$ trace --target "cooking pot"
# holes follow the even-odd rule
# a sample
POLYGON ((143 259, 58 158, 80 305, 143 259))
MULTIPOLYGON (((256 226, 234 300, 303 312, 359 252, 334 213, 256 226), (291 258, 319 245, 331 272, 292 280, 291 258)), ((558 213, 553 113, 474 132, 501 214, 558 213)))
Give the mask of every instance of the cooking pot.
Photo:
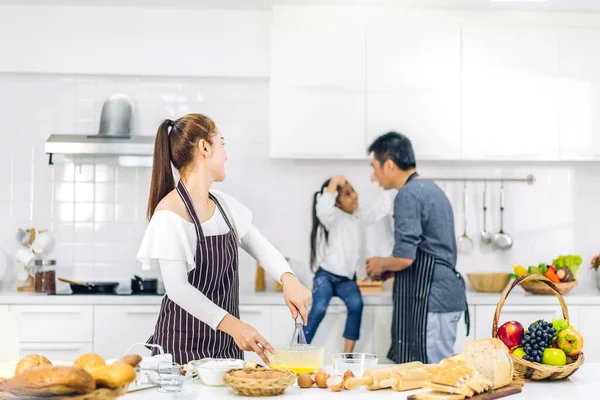
POLYGON ((134 278, 131 279, 131 289, 132 293, 139 294, 156 294, 158 289, 158 279, 154 278, 142 278, 134 274, 134 278))

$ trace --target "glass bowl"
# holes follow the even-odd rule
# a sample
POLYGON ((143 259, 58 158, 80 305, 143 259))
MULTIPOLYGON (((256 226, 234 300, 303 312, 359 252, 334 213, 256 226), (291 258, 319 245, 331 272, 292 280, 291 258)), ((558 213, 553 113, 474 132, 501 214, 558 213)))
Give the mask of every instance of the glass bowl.
POLYGON ((271 368, 275 368, 294 371, 296 374, 307 373, 312 373, 322 367, 324 356, 324 346, 308 345, 281 346, 274 348, 276 353, 272 355, 270 352, 266 352, 271 368))
POLYGON ((378 358, 375 354, 363 353, 338 353, 332 355, 332 363, 335 373, 342 374, 348 370, 352 371, 355 377, 361 377, 366 370, 376 368, 378 364, 378 358))

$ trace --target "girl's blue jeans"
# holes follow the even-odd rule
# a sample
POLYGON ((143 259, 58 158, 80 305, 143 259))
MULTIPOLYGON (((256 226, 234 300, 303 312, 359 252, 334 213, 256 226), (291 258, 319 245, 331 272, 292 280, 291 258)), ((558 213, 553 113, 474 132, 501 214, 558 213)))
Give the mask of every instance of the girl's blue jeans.
POLYGON ((319 268, 314 276, 312 294, 312 305, 308 317, 307 325, 303 328, 307 343, 311 343, 318 327, 322 321, 325 315, 330 301, 333 296, 339 297, 346 305, 348 311, 343 338, 350 340, 358 340, 360 335, 360 329, 362 317, 363 305, 362 296, 359 288, 356 282, 356 278, 352 279, 345 277, 336 275, 319 268))

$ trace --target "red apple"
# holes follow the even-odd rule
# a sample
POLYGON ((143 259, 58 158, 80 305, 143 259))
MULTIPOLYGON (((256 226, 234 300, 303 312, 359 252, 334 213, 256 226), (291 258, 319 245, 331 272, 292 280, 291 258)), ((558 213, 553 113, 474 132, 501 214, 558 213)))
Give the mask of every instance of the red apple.
POLYGON ((500 326, 497 333, 499 339, 510 349, 520 345, 524 335, 524 328, 519 322, 515 321, 509 321, 500 326))

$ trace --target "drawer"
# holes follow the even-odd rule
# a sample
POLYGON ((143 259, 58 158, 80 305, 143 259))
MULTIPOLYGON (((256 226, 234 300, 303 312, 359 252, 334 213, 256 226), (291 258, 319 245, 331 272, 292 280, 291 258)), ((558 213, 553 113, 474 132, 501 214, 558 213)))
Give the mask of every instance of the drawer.
POLYGON ((53 362, 60 361, 72 362, 83 354, 90 353, 93 351, 93 347, 92 343, 21 343, 20 348, 20 357, 30 354, 39 354, 44 356, 53 362))
MULTIPOLYGON (((145 343, 154 332, 155 327, 161 306, 139 305, 141 306, 94 306, 94 351, 106 359, 119 358, 124 355, 127 350, 132 344, 141 342, 145 343)), ((143 356, 151 354, 142 346, 136 346, 135 351, 143 356)))
POLYGON ((92 306, 10 306, 8 311, 17 313, 19 316, 19 337, 21 343, 80 343, 93 341, 93 310, 92 306))

